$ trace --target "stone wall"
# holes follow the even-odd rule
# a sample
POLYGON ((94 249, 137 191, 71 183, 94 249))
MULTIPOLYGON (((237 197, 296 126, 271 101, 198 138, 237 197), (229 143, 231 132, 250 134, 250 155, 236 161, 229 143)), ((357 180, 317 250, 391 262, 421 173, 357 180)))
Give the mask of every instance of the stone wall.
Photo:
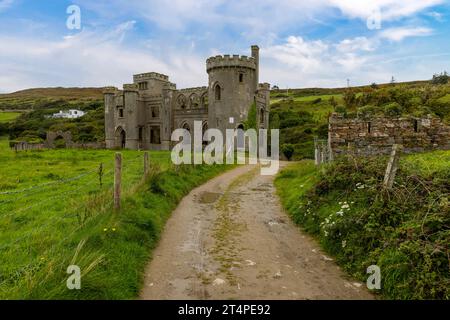
POLYGON ((401 144, 404 148, 404 152, 411 153, 437 149, 450 149, 450 127, 444 124, 439 118, 430 116, 423 118, 398 118, 376 117, 368 119, 358 118, 345 118, 342 114, 333 113, 329 119, 329 137, 328 141, 333 157, 350 151, 358 154, 367 155, 390 154, 393 144, 401 144))

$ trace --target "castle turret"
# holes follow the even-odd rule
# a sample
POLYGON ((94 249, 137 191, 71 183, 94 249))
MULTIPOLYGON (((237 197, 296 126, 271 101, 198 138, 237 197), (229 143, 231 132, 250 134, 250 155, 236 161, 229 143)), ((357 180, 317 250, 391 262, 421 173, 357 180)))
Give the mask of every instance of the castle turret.
POLYGON ((217 128, 224 132, 226 128, 234 129, 247 120, 249 110, 254 100, 257 87, 257 62, 254 57, 241 56, 237 55, 225 55, 212 57, 207 60, 207 71, 209 76, 208 99, 209 99, 208 116, 208 123, 210 128, 217 128))
POLYGON ((252 45, 251 48, 252 56, 255 60, 256 65, 255 82, 255 86, 257 89, 259 82, 259 47, 256 45, 252 45))

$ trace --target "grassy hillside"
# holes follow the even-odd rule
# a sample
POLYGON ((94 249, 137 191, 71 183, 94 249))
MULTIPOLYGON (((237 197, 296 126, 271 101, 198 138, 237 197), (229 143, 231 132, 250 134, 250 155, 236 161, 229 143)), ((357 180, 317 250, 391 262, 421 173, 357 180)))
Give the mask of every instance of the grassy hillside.
POLYGON ((445 122, 450 124, 450 86, 434 84, 424 81, 406 83, 377 85, 350 88, 322 89, 318 88, 306 89, 272 90, 271 95, 271 111, 270 118, 271 128, 280 128, 280 145, 290 145, 294 150, 293 159, 298 160, 306 158, 313 158, 313 145, 314 136, 326 140, 328 128, 328 118, 331 112, 338 112, 347 117, 353 117, 358 116, 362 117, 381 116, 391 117, 406 116, 420 117, 429 114, 439 117, 445 122))
POLYGON ((83 104, 89 102, 103 100, 102 88, 36 88, 34 89, 29 89, 7 94, 0 94, 0 110, 21 110, 44 109, 51 107, 56 107, 62 103, 67 103, 72 105, 83 104))
POLYGON ((7 123, 11 122, 17 118, 22 114, 18 112, 1 112, 0 110, 0 123, 7 123))
POLYGON ((79 142, 91 142, 104 140, 104 113, 102 88, 42 88, 38 89, 30 89, 8 94, 0 94, 0 135, 8 134, 11 141, 26 141, 32 143, 39 143, 45 140, 47 131, 71 131, 74 141, 79 142), (60 110, 79 109, 88 113, 82 118, 73 120, 67 119, 52 119, 51 115, 60 111, 60 110), (16 117, 8 120, 8 125, 5 120, 2 125, 2 117, 16 115, 16 117), (13 113, 14 110, 19 110, 24 112, 20 114, 13 113), (8 113, 1 112, 1 110, 8 110, 8 113))
POLYGON ((114 152, 109 150, 55 150, 14 153, 9 150, 6 139, 1 139, 0 144, 0 257, 0 299, 129 299, 137 297, 141 284, 143 270, 168 216, 180 199, 195 186, 225 170, 231 166, 172 166, 169 152, 150 152, 151 174, 146 181, 142 181, 143 165, 142 152, 123 150, 123 196, 122 209, 119 214, 112 209, 113 160, 114 152), (82 272, 82 290, 68 290, 66 286, 67 275, 66 270, 69 265, 78 265, 82 272), (99 163, 103 163, 102 184, 99 180, 99 163))
POLYGON ((433 152, 402 157, 393 190, 383 190, 382 183, 387 157, 364 159, 342 159, 320 168, 315 167, 311 161, 303 161, 290 166, 281 172, 276 180, 276 186, 283 204, 295 222, 318 239, 325 250, 336 258, 337 262, 349 273, 365 282, 368 276, 366 272, 367 267, 374 264, 381 268, 382 284, 381 294, 386 299, 450 299, 449 242, 450 244, 450 151, 437 151, 433 152))

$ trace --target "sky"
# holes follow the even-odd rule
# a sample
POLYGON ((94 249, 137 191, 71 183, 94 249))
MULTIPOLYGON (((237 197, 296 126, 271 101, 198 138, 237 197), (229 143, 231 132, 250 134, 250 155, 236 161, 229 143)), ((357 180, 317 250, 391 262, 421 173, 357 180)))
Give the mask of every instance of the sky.
POLYGON ((257 44, 260 48, 260 81, 284 88, 325 87, 344 87, 348 78, 351 85, 389 82, 393 76, 398 81, 430 79, 435 72, 450 71, 450 0, 442 0, 208 0, 95 0, 0 0, 0 92, 8 92, 37 87, 86 87, 121 86, 132 81, 132 74, 154 71, 168 75, 178 88, 207 85, 206 59, 217 54, 233 54, 250 55, 250 45, 257 44), (73 11, 68 9, 73 4, 80 9, 80 29, 67 28, 73 25, 73 11))

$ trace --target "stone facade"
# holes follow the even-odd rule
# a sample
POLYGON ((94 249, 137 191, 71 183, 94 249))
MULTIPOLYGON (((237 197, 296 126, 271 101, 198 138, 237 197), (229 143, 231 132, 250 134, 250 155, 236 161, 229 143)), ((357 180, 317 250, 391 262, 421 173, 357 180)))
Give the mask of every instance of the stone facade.
POLYGON ((358 118, 348 119, 338 113, 333 113, 329 119, 329 123, 328 142, 332 157, 351 151, 363 155, 391 154, 393 144, 399 144, 403 146, 403 151, 407 153, 411 153, 437 149, 450 149, 450 127, 444 124, 439 118, 430 116, 423 118, 396 118, 378 117, 367 119, 358 118))
POLYGON ((251 46, 252 56, 227 55, 211 57, 206 62, 206 69, 209 77, 208 86, 177 90, 176 85, 170 82, 168 76, 153 72, 134 75, 132 84, 125 84, 122 91, 112 87, 106 88, 104 93, 105 107, 105 139, 107 148, 149 149, 156 150, 169 150, 171 146, 171 133, 178 128, 184 128, 192 132, 194 127, 194 121, 202 121, 203 133, 209 128, 218 128, 225 134, 226 129, 242 128, 251 106, 255 102, 257 109, 258 123, 260 128, 268 128, 269 124, 270 84, 259 84, 259 46, 251 46))

